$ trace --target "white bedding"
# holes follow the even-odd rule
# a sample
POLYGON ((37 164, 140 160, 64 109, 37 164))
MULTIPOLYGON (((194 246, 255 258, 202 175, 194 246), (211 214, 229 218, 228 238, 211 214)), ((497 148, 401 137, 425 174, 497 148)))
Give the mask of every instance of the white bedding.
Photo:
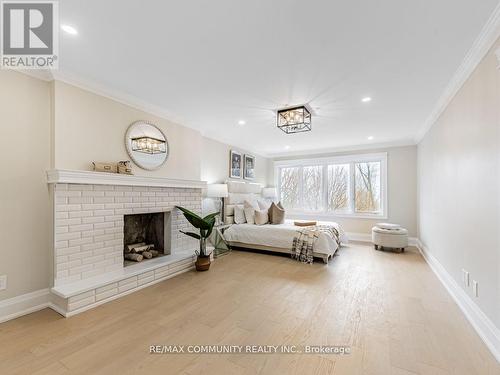
MULTIPOLYGON (((225 230, 224 235, 225 239, 230 242, 238 242, 246 244, 253 244, 263 246, 267 246, 280 248, 291 249, 296 232, 302 228, 293 225, 293 221, 288 220, 283 224, 272 225, 270 224, 263 225, 241 224, 235 224, 225 230)), ((314 253, 330 255, 334 254, 338 247, 337 242, 328 235, 324 233, 320 233, 314 244, 313 251, 314 253)), ((347 242, 345 236, 336 222, 318 222, 318 225, 333 225, 339 231, 341 242, 347 242)))

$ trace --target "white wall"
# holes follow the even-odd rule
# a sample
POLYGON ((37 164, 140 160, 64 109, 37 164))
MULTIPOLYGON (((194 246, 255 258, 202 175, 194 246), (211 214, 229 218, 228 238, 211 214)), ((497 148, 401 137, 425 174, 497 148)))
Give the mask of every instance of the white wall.
POLYGON ((419 226, 419 235, 428 252, 436 258, 457 283, 495 324, 500 328, 500 205, 500 72, 497 68, 498 63, 493 51, 500 47, 500 40, 496 44, 480 64, 418 146, 419 226), (479 297, 473 297, 472 287, 466 288, 462 281, 462 269, 469 271, 471 278, 479 282, 479 297))
MULTIPOLYGON (((249 154, 255 156, 255 179, 250 182, 261 183, 263 187, 268 185, 268 173, 270 168, 270 159, 266 158, 243 149, 237 148, 231 146, 206 137, 202 137, 201 168, 201 180, 206 181, 210 184, 213 183, 223 183, 229 180, 229 166, 230 150, 235 150, 243 154, 249 154)), ((202 210, 204 214, 218 211, 220 208, 216 200, 209 198, 204 198, 202 204, 202 210)), ((243 179, 230 179, 236 181, 250 181, 243 179)))
MULTIPOLYGON (((387 219, 369 219, 336 217, 332 216, 331 219, 341 224, 343 228, 346 232, 363 234, 371 234, 371 229, 377 222, 386 221, 397 223, 408 229, 410 236, 417 236, 417 215, 416 211, 417 189, 416 169, 417 155, 417 150, 416 146, 406 146, 381 149, 323 154, 316 154, 307 157, 315 158, 356 154, 387 152, 388 174, 388 204, 387 219)), ((306 159, 304 155, 295 157, 277 158, 274 160, 306 159)), ((274 182, 274 173, 268 177, 274 182)))
POLYGON ((0 247, 0 275, 8 275, 8 289, 0 292, 0 300, 48 287, 51 276, 51 216, 48 186, 46 182, 45 170, 50 168, 51 143, 50 134, 50 84, 16 72, 0 70, 0 115, 2 170, 0 177, 0 236, 2 243, 0 247))
MULTIPOLYGON (((210 182, 224 182, 228 176, 229 151, 231 146, 205 138, 197 131, 131 107, 111 99, 59 81, 47 82, 15 72, 0 70, 0 122, 2 138, 2 151, 3 171, 1 175, 0 214, 0 225, 3 244, 0 250, 0 275, 8 275, 8 289, 0 292, 0 301, 49 287, 52 279, 52 204, 46 178, 46 170, 53 168, 83 170, 91 170, 91 161, 116 161, 129 159, 124 144, 124 137, 127 127, 133 122, 140 119, 152 121, 163 130, 169 141, 170 154, 166 164, 156 171, 146 171, 134 166, 134 174, 194 180, 206 179, 210 182)), ((256 155, 256 181, 266 185, 268 160, 256 155)))
MULTIPOLYGON (((268 170, 269 159, 245 150, 234 147, 203 136, 202 141, 201 166, 201 180, 206 181, 209 183, 222 183, 229 180, 229 164, 230 150, 235 150, 242 154, 249 154, 255 156, 255 170, 256 178, 251 181, 267 186, 268 170)), ((236 181, 248 181, 243 179, 233 179, 236 181)))

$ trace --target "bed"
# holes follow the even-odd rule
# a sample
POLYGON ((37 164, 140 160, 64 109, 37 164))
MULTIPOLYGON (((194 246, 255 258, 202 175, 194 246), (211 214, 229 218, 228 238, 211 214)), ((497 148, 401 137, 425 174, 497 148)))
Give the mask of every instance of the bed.
MULTIPOLYGON (((261 250, 265 251, 291 254, 293 241, 298 231, 304 228, 295 226, 292 220, 286 220, 284 224, 267 224, 263 225, 247 224, 234 224, 234 207, 247 201, 255 201, 262 198, 260 195, 261 187, 259 184, 236 182, 228 182, 228 187, 229 195, 224 201, 224 223, 231 224, 224 232, 224 237, 230 247, 234 247, 261 250)), ((313 245, 313 257, 322 259, 326 264, 333 257, 339 246, 336 239, 326 233, 319 233, 313 245)), ((318 225, 327 225, 332 226, 337 230, 340 235, 340 242, 346 243, 347 239, 338 224, 334 222, 318 222, 318 225)))

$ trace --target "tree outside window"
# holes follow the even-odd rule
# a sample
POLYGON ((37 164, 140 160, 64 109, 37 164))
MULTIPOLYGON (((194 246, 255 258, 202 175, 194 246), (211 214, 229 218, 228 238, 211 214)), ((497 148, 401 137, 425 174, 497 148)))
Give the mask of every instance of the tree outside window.
POLYGON ((300 197, 299 194, 299 167, 293 167, 291 168, 282 168, 281 171, 280 182, 281 180, 280 192, 280 196, 281 202, 284 207, 292 209, 299 208, 300 197))
POLYGON ((336 165, 328 165, 328 195, 327 199, 328 204, 327 207, 329 211, 342 211, 346 212, 349 211, 349 164, 340 164, 336 165))
POLYGON ((361 163, 355 163, 355 212, 368 212, 375 213, 379 212, 381 207, 380 202, 381 202, 380 195, 381 190, 380 187, 380 162, 365 162, 361 163))

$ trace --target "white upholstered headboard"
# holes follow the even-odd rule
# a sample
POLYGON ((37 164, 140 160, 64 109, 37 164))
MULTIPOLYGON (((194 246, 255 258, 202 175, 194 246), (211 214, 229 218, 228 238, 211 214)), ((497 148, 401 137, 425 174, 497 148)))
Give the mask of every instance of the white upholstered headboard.
POLYGON ((228 197, 224 199, 224 224, 230 224, 234 223, 234 206, 243 204, 245 200, 250 201, 255 201, 261 198, 262 185, 256 183, 252 183, 232 181, 227 181, 228 189, 228 197))

